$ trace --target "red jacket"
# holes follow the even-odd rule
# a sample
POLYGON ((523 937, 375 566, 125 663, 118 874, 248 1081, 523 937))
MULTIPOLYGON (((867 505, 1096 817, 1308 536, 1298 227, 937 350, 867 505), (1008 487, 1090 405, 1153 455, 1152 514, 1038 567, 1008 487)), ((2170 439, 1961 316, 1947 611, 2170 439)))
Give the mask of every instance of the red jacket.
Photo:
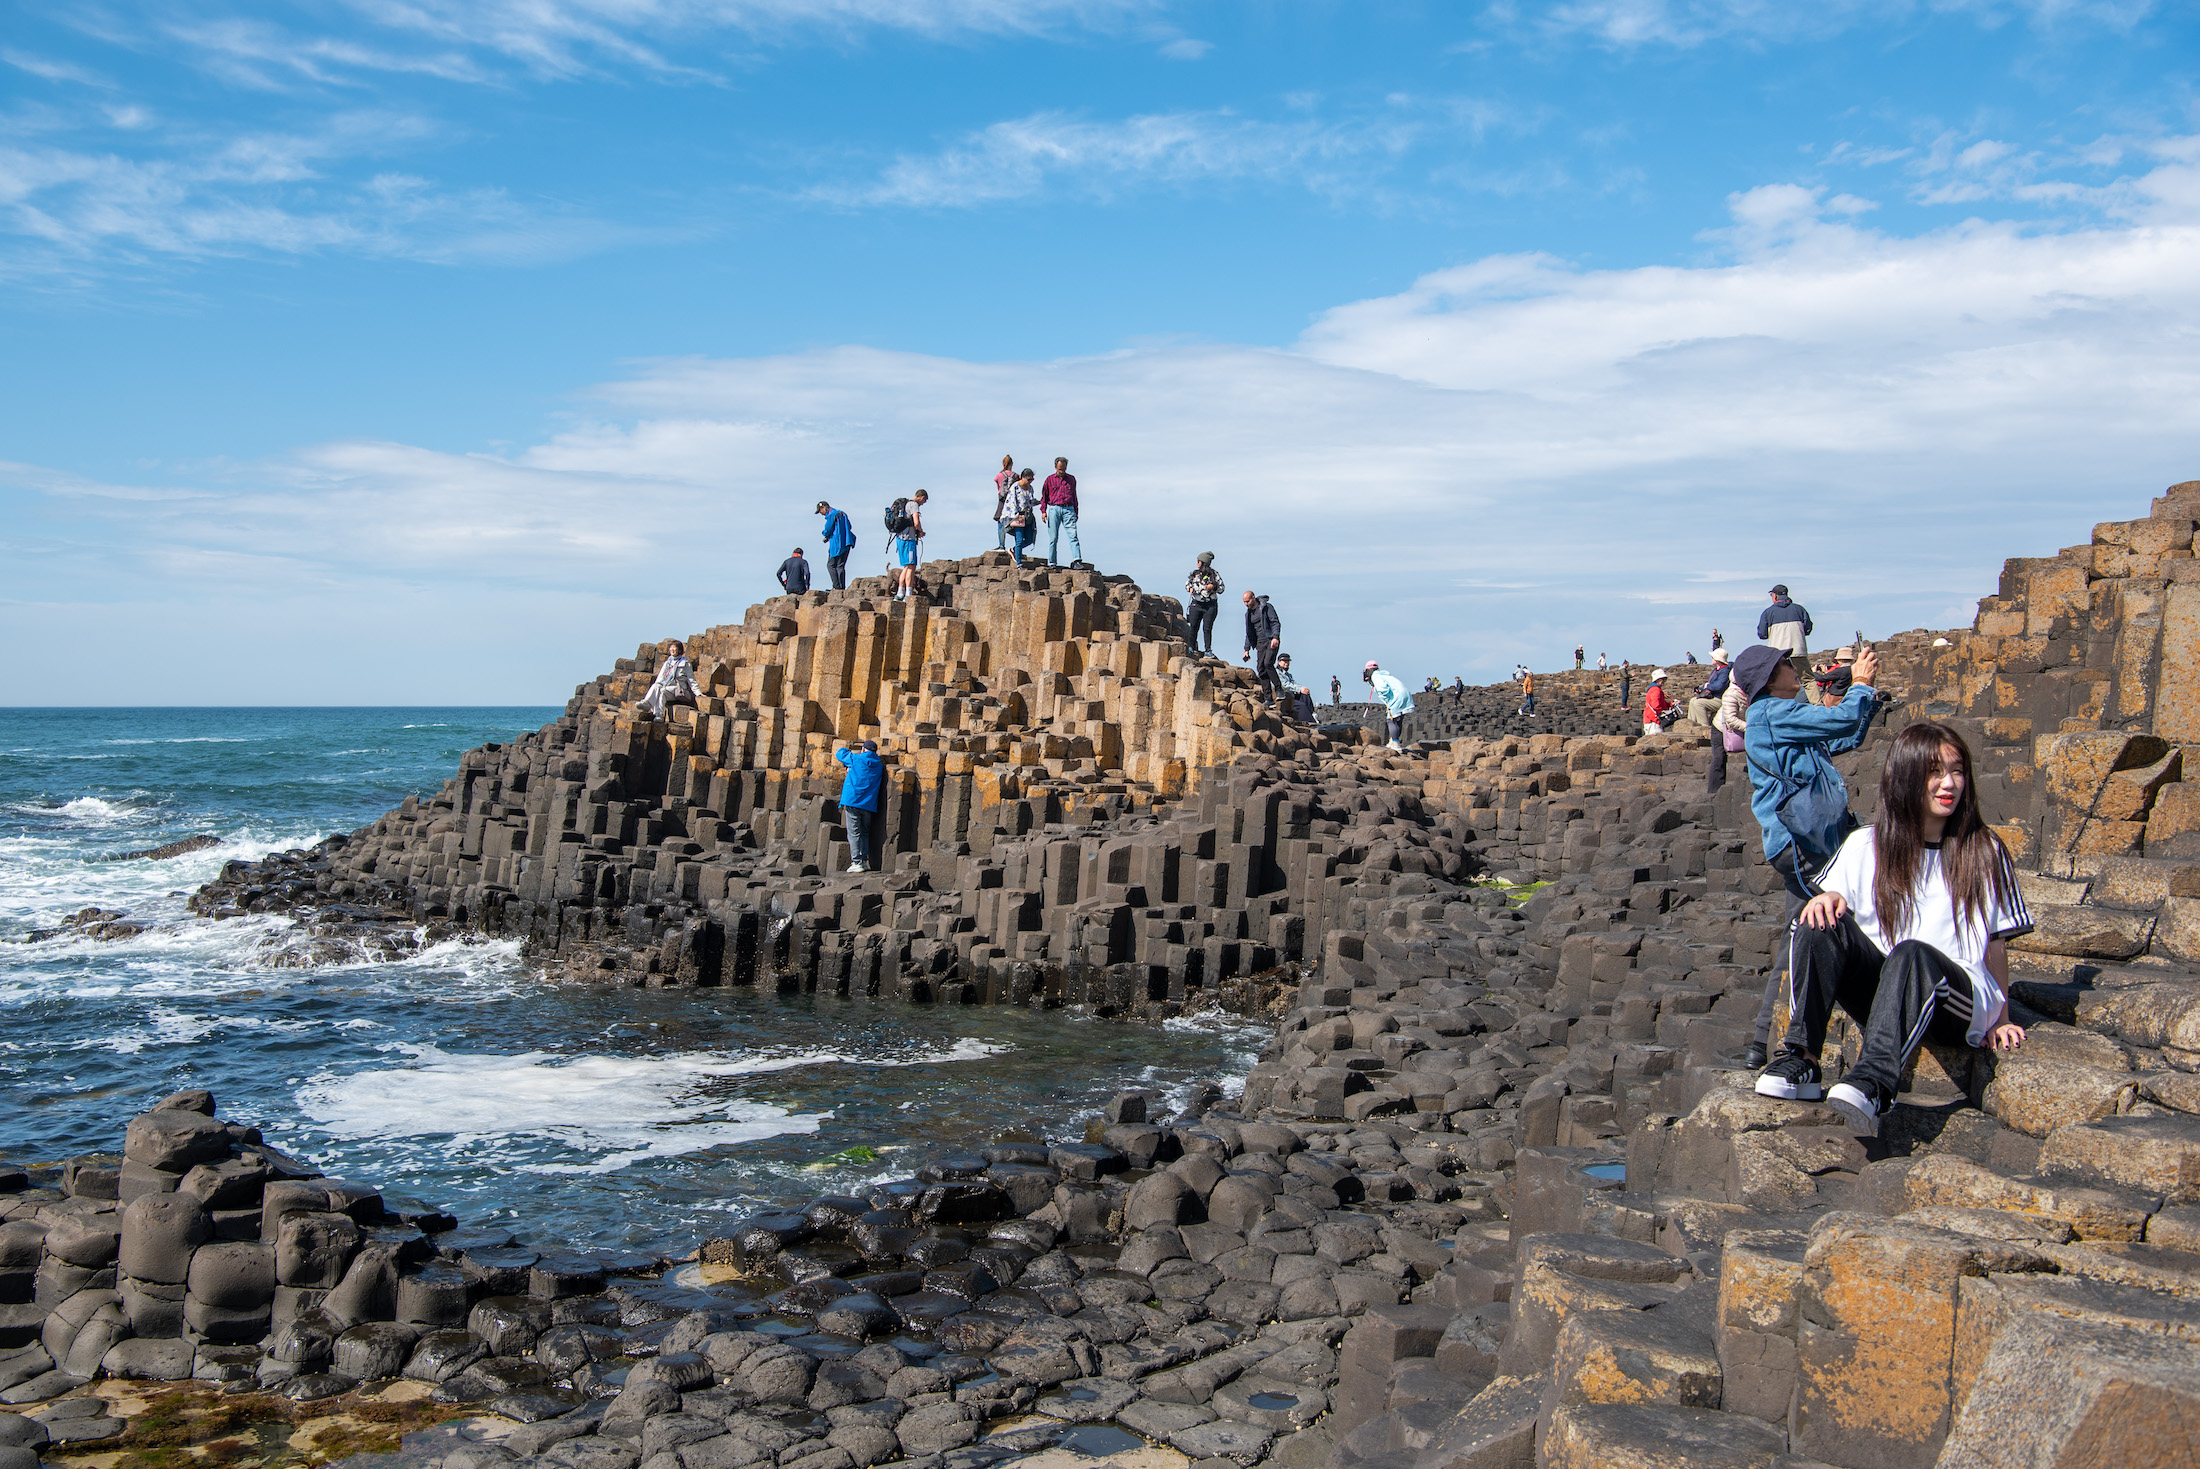
POLYGON ((1643 723, 1659 722, 1665 710, 1677 707, 1667 694, 1662 684, 1653 682, 1646 690, 1643 703, 1643 723))

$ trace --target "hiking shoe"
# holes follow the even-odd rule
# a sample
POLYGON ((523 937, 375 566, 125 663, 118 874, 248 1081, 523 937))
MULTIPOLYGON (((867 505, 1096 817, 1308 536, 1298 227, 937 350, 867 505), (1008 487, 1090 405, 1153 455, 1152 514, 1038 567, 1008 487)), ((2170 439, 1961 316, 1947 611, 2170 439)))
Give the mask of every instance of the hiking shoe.
POLYGON ((1755 1082, 1755 1090, 1758 1095, 1788 1100, 1817 1101, 1823 1096, 1819 1067, 1816 1062, 1797 1052, 1784 1052, 1766 1067, 1755 1082))
POLYGON ((870 870, 863 864, 859 863, 851 863, 846 872, 852 874, 860 874, 865 873, 870 870))
POLYGON ((1836 1084, 1826 1093, 1825 1101, 1840 1114, 1851 1132, 1861 1137, 1874 1137, 1878 1134, 1880 1119, 1888 1108, 1880 1102, 1872 1087, 1844 1081, 1836 1084))
POLYGON ((1746 1070, 1759 1071, 1764 1069, 1767 1063, 1768 1055, 1767 1048, 1764 1044, 1752 1041, 1745 1049, 1743 1056, 1743 1065, 1746 1070))

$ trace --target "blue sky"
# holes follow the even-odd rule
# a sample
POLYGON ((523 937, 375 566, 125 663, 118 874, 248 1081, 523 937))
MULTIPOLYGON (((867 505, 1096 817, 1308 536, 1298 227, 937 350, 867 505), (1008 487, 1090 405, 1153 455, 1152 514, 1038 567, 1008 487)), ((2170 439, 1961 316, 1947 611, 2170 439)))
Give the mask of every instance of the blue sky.
POLYGON ((1776 578, 1841 633, 1966 623, 2005 555, 2049 553, 2200 470, 2200 26, 2191 7, 2134 0, 1581 0, 1568 4, 1168 4, 1134 0, 325 0, 285 5, 0 3, 0 601, 8 698, 16 703, 546 702, 640 642, 740 617, 826 497, 853 507, 872 568, 878 503, 923 483, 937 500, 930 555, 983 549, 992 467, 1068 454, 1085 480, 1087 552, 1164 593, 1210 548, 1232 586, 1272 592, 1303 673, 1346 672, 1373 656, 1414 677, 1555 666, 1573 645, 1654 662, 1746 628, 1776 578), (128 673, 86 680, 87 647, 128 673))

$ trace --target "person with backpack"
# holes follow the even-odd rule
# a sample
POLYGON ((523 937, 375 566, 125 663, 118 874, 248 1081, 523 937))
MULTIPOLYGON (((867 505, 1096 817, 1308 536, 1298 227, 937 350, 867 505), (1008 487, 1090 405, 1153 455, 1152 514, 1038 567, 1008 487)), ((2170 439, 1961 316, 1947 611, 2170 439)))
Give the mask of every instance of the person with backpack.
POLYGON ((827 501, 819 500, 814 513, 826 517, 822 535, 828 554, 827 567, 833 590, 846 590, 846 561, 857 540, 847 513, 832 508, 827 501))
POLYGON ((1012 455, 1003 454, 1001 468, 994 478, 996 490, 996 503, 993 516, 997 529, 997 545, 1002 549, 1008 549, 1012 538, 1008 522, 1007 505, 1010 493, 1018 478, 1013 466, 1012 455))
MULTIPOLYGON (((1879 673, 1876 651, 1867 647, 1855 664, 1855 681, 1842 703, 1829 709, 1803 701, 1801 679, 1782 648, 1761 644, 1750 647, 1734 660, 1732 679, 1749 701, 1742 742, 1752 789, 1751 809, 1760 827, 1764 857, 1780 876, 1787 895, 1786 928, 1791 938, 1801 908, 1817 893, 1812 877, 1832 858, 1853 826, 1845 783, 1831 760, 1860 746, 1878 704, 1873 682, 1879 673)), ((1752 1068, 1764 1066, 1779 989, 1780 964, 1776 961, 1769 972, 1746 1062, 1752 1068)))
POLYGON ((1524 672, 1522 680, 1523 700, 1518 713, 1523 716, 1533 715, 1535 707, 1535 681, 1532 672, 1524 672))
POLYGON ((810 569, 800 546, 794 548, 789 558, 783 562, 777 573, 778 580, 784 591, 792 595, 801 595, 810 589, 810 569))
POLYGON ((1223 579, 1213 570, 1214 552, 1206 551, 1198 554, 1195 567, 1186 581, 1187 615, 1191 632, 1190 645, 1193 650, 1211 658, 1213 629, 1218 613, 1219 598, 1225 589, 1223 579))
POLYGON ((2026 1033, 2009 1016, 2007 941, 2033 930, 2010 853, 1979 813, 1969 747, 1954 728, 1922 720, 1897 734, 1881 774, 1879 813, 1873 826, 1849 834, 1816 879, 1816 891, 1802 907, 1789 944, 1790 1020, 1779 1051, 1754 1084, 1758 1095, 1801 1101, 1825 1100, 1856 1135, 1873 1136, 1895 1100, 1901 1075, 1928 1034, 1948 1044, 2007 1053, 2022 1045, 2026 1033), (1861 1028, 1860 1054, 1841 1082, 1823 1089, 1818 1059, 1836 1002, 1861 1028))
POLYGON ((1276 667, 1280 648, 1280 617, 1268 598, 1246 590, 1242 596, 1245 613, 1245 647, 1240 661, 1254 661, 1265 699, 1271 703, 1281 704, 1281 681, 1276 667))
POLYGON ((1394 752, 1402 752, 1403 718, 1414 710, 1414 699, 1401 680, 1380 667, 1378 662, 1371 660, 1363 668, 1363 679, 1386 709, 1387 748, 1394 752))
POLYGON ((860 746, 846 746, 835 752, 835 760, 847 770, 837 802, 848 836, 851 860, 847 872, 856 874, 876 870, 876 829, 883 787, 883 760, 878 756, 876 740, 864 740, 860 746))
POLYGON ((1632 682, 1631 665, 1623 658, 1620 667, 1619 692, 1619 703, 1622 713, 1626 711, 1631 702, 1632 682))
POLYGON ((893 573, 897 585, 895 600, 905 600, 914 595, 918 546, 925 533, 921 519, 921 511, 928 498, 927 490, 920 488, 912 496, 894 499, 883 512, 885 526, 894 543, 893 573))
POLYGON ((1008 544, 1016 566, 1020 568, 1026 564, 1025 552, 1035 539, 1038 510, 1033 471, 1026 467, 1012 480, 1005 503, 1004 527, 1008 544))
POLYGON ((1050 538, 1048 565, 1060 565, 1059 548, 1062 535, 1067 532, 1073 566, 1083 563, 1078 528, 1078 498, 1076 477, 1068 472, 1066 456, 1054 459, 1054 471, 1043 484, 1043 505, 1050 538))

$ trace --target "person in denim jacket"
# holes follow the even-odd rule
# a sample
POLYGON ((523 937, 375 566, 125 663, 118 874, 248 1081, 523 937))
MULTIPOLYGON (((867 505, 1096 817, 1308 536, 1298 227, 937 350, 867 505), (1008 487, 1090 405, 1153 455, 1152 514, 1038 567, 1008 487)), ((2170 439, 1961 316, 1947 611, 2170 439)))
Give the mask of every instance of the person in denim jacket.
MULTIPOLYGON (((1839 704, 1822 707, 1803 701, 1800 676, 1782 649, 1759 643, 1734 659, 1732 681, 1749 700, 1743 743, 1752 790, 1751 808, 1760 826, 1765 859, 1780 874, 1787 896, 1785 930, 1791 942, 1797 916, 1816 890, 1810 879, 1833 857, 1854 823, 1847 809, 1845 784, 1830 761, 1861 746, 1877 708, 1877 651, 1865 647, 1854 665, 1855 682, 1839 704)), ((1754 1069, 1765 1064, 1783 966, 1792 967, 1792 955, 1784 954, 1772 967, 1745 1062, 1754 1069)))

